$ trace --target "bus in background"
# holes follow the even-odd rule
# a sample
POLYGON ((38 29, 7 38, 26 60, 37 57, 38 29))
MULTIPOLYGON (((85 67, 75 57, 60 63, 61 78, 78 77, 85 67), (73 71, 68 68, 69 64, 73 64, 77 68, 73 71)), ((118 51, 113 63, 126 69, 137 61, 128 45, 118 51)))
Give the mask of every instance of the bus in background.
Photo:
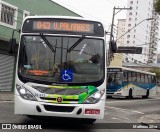
POLYGON ((96 121, 96 119, 103 119, 104 115, 106 92, 105 88, 106 86, 106 59, 105 34, 104 27, 100 22, 88 20, 76 17, 63 17, 41 16, 26 17, 22 25, 19 47, 18 60, 16 70, 15 99, 15 114, 27 115, 31 117, 40 116, 66 117, 79 118, 88 123, 92 123, 96 121))
POLYGON ((129 68, 121 67, 111 67, 107 68, 107 94, 106 92, 107 98, 111 98, 113 96, 120 96, 128 98, 132 98, 135 96, 140 96, 143 98, 149 98, 147 97, 156 95, 156 77, 155 73, 152 73, 138 70, 129 68))

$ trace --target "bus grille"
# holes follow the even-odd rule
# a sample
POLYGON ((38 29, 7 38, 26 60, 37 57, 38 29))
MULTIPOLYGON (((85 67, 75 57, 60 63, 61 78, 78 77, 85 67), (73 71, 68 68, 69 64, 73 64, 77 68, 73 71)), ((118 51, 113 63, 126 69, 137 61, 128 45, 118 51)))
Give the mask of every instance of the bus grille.
POLYGON ((44 107, 46 111, 57 112, 72 112, 73 111, 75 107, 73 106, 56 106, 48 105, 44 105, 44 107))
POLYGON ((115 94, 113 93, 108 93, 107 91, 107 94, 115 94))
MULTIPOLYGON (((58 99, 56 98, 50 98, 44 97, 40 97, 40 99, 45 100, 49 100, 56 101, 58 99)), ((63 101, 76 101, 76 102, 80 100, 78 99, 63 99, 63 101)))
POLYGON ((38 86, 34 86, 35 89, 42 93, 48 94, 52 94, 65 95, 78 95, 85 92, 88 92, 88 90, 86 87, 85 89, 81 88, 54 88, 44 87, 38 86))

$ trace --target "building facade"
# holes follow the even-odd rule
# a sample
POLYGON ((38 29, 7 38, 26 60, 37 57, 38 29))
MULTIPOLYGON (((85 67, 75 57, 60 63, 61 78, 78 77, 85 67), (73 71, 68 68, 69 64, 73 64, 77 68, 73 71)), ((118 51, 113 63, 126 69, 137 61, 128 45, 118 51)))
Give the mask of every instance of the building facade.
POLYGON ((157 63, 159 63, 160 65, 160 54, 157 54, 157 63))
POLYGON ((158 40, 159 32, 159 17, 158 13, 155 12, 155 10, 152 10, 152 12, 153 16, 152 14, 153 21, 151 23, 151 29, 150 36, 151 36, 150 40, 149 55, 148 63, 156 63, 157 61, 157 57, 158 51, 157 51, 159 39, 158 40))
POLYGON ((129 32, 125 35, 124 40, 125 46, 129 46, 142 47, 142 54, 129 54, 125 57, 123 61, 126 62, 144 63, 148 63, 149 59, 149 54, 153 52, 150 51, 151 39, 151 30, 153 26, 152 25, 153 20, 147 20, 148 18, 152 18, 153 14, 153 0, 128 0, 128 7, 130 7, 133 9, 127 11, 126 22, 126 27, 125 25, 126 32, 129 32))
MULTIPOLYGON (((12 55, 8 53, 9 45, 9 41, 12 36, 12 31, 15 29, 20 29, 24 18, 29 15, 50 15, 69 16, 75 16, 79 17, 81 16, 68 9, 50 0, 0 0, 0 91, 12 91, 13 89, 14 80, 14 76, 16 60, 16 54, 12 55)), ((17 41, 17 46, 18 48, 19 35, 20 34, 16 33, 14 35, 17 41)))

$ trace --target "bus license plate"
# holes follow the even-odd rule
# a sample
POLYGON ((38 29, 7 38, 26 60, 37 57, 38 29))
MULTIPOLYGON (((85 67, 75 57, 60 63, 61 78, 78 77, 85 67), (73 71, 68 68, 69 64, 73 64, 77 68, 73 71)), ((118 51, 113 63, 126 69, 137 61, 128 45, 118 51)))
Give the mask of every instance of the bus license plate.
POLYGON ((98 109, 85 109, 85 114, 100 114, 100 110, 98 109))

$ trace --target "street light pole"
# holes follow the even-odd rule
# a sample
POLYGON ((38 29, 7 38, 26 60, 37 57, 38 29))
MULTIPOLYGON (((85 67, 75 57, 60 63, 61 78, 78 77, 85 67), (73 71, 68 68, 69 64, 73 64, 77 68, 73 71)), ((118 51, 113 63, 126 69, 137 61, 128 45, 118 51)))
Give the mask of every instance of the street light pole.
MULTIPOLYGON (((129 8, 118 8, 114 7, 113 9, 113 13, 111 27, 110 38, 109 45, 108 58, 109 61, 108 61, 110 64, 110 58, 113 54, 112 51, 110 51, 112 39, 113 37, 113 33, 114 19, 116 14, 117 14, 122 10, 129 10, 133 9, 131 7, 129 8), (115 10, 120 10, 116 12, 115 11, 115 10)), ((108 63, 108 65, 109 65, 109 64, 108 63)))
POLYGON ((148 18, 146 19, 145 19, 141 21, 137 24, 134 25, 136 26, 134 26, 122 35, 118 38, 117 37, 116 42, 118 40, 129 32, 140 24, 145 21, 153 20, 153 18, 148 18))

